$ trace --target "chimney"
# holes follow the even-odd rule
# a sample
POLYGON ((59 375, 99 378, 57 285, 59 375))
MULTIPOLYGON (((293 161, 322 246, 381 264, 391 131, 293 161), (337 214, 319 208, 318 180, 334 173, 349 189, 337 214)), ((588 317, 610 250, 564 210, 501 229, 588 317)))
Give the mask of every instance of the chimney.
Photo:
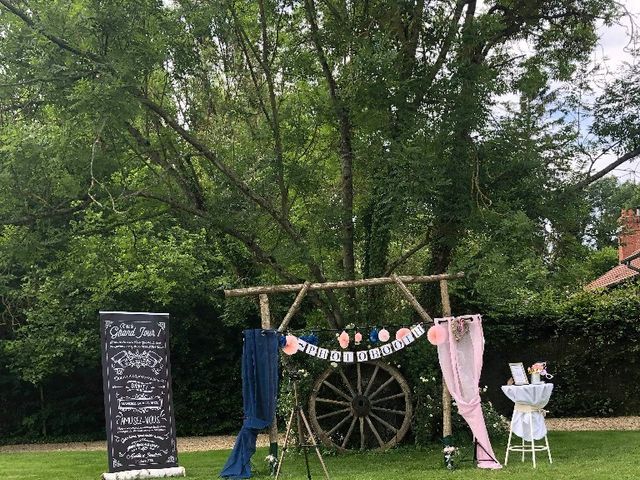
POLYGON ((622 263, 626 258, 640 250, 640 209, 623 209, 619 221, 620 225, 619 242, 619 262, 622 263))

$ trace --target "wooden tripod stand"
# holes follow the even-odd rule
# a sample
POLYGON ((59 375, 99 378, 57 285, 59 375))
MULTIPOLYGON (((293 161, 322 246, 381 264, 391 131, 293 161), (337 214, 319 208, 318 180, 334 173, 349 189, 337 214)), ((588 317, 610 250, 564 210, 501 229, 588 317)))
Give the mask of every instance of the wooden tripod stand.
POLYGON ((276 470, 275 480, 278 480, 284 460, 292 430, 294 418, 297 418, 297 428, 298 432, 302 432, 302 422, 311 444, 304 443, 304 434, 299 435, 301 444, 299 446, 303 449, 308 480, 312 479, 308 455, 308 448, 312 446, 315 450, 324 473, 325 479, 330 480, 328 472, 318 445, 313 432, 308 421, 298 397, 297 380, 297 373, 290 371, 291 382, 293 386, 294 398, 294 405, 288 420, 282 452, 276 470))

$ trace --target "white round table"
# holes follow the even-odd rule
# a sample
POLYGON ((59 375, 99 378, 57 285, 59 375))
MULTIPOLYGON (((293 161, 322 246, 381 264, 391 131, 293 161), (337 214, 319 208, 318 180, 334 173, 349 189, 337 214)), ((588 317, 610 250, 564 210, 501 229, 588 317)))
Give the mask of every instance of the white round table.
POLYGON ((547 430, 544 418, 546 412, 544 408, 549 402, 553 389, 553 384, 549 383, 538 384, 501 386, 506 396, 514 402, 514 408, 512 417, 505 461, 505 466, 508 461, 509 451, 515 451, 522 452, 522 461, 526 452, 532 452, 533 467, 536 467, 535 451, 548 451, 549 461, 552 462, 547 436, 547 430), (522 446, 511 446, 511 438, 514 433, 522 439, 522 446), (535 445, 535 440, 545 439, 545 445, 535 445), (531 442, 531 446, 525 446, 525 441, 531 442))

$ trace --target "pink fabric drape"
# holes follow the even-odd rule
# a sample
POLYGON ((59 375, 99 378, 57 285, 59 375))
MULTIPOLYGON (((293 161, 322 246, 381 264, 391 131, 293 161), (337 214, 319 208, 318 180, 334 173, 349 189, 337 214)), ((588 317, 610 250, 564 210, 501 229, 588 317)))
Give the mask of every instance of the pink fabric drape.
POLYGON ((453 318, 439 320, 441 324, 447 328, 447 340, 438 346, 438 355, 440 364, 447 387, 456 403, 460 414, 468 424, 478 444, 476 452, 477 453, 478 467, 483 468, 497 469, 502 467, 497 461, 490 442, 481 406, 479 383, 483 360, 484 341, 481 315, 466 317, 469 330, 459 341, 451 334, 451 325, 453 318))

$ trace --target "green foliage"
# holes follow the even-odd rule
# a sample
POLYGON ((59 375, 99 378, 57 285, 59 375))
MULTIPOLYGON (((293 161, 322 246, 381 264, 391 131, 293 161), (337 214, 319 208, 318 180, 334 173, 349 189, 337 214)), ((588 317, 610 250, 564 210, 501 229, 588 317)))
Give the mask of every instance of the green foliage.
POLYGON ((626 149, 631 150, 640 147, 640 130, 638 126, 640 121, 640 113, 637 100, 640 96, 639 80, 640 76, 640 68, 636 63, 625 66, 626 74, 608 85, 604 93, 598 100, 596 107, 596 121, 593 128, 598 135, 609 138, 618 144, 616 149, 619 153, 626 149))
MULTIPOLYGON (((190 233, 170 223, 160 224, 146 221, 115 228, 114 232, 74 236, 44 267, 28 269, 21 281, 20 294, 29 307, 24 309, 24 318, 16 319, 10 338, 2 340, 2 360, 23 380, 44 390, 45 406, 24 414, 23 423, 12 434, 34 435, 45 421, 50 434, 85 433, 94 436, 102 430, 98 310, 169 311, 172 315, 172 367, 179 432, 204 433, 227 431, 235 426, 235 419, 240 413, 238 383, 240 375, 239 361, 240 347, 236 328, 229 329, 221 321, 223 307, 218 290, 225 281, 219 252, 209 246, 205 231, 190 233), (231 393, 222 397, 217 394, 222 388, 231 393), (55 384, 70 385, 63 389, 55 384), (55 411, 66 411, 63 417, 55 411)), ((101 225, 100 217, 85 220, 83 228, 94 229, 101 225)), ((3 239, 10 245, 14 231, 9 228, 3 239)), ((26 395, 31 390, 22 386, 26 395)))
MULTIPOLYGON (((442 385, 441 378, 434 376, 423 376, 415 389, 417 407, 413 430, 416 446, 425 446, 442 442, 442 385)), ((492 442, 502 442, 508 434, 509 428, 509 421, 505 416, 497 411, 490 400, 482 398, 482 407, 485 423, 492 442)), ((473 439, 472 433, 463 417, 457 413, 456 402, 453 402, 452 427, 453 434, 452 444, 456 446, 466 446, 472 443, 473 439)), ((484 398, 488 387, 483 387, 481 391, 484 398)))
POLYGON ((620 226, 618 220, 622 209, 633 209, 640 205, 640 187, 632 182, 620 183, 616 178, 605 178, 589 187, 586 200, 589 206, 590 211, 588 225, 585 232, 585 239, 600 250, 608 246, 617 247, 617 234, 620 226))

